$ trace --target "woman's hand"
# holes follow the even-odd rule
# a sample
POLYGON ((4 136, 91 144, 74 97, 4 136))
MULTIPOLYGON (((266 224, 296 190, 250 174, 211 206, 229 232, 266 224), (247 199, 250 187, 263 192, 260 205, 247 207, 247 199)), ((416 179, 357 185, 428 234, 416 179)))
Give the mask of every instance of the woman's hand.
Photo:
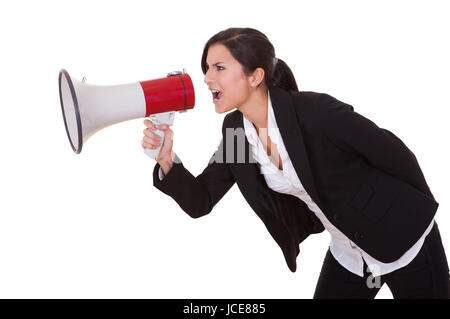
POLYGON ((145 118, 144 123, 147 128, 143 130, 144 136, 142 142, 142 147, 145 149, 154 149, 161 145, 161 137, 153 132, 157 129, 164 131, 165 136, 163 144, 161 148, 157 159, 155 160, 159 163, 165 176, 169 172, 173 165, 173 161, 175 157, 175 153, 172 151, 173 141, 173 132, 168 125, 164 124, 160 125, 156 125, 151 121, 145 118))

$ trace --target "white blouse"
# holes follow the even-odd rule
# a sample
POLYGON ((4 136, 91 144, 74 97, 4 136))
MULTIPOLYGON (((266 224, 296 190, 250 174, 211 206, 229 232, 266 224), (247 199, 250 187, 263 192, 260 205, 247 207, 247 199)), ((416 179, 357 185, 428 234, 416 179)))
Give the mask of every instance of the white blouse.
POLYGON ((371 272, 374 276, 378 276, 386 274, 403 267, 410 263, 418 253, 421 248, 426 236, 431 230, 434 223, 434 218, 420 239, 406 252, 396 261, 389 263, 383 263, 370 256, 360 248, 330 222, 325 215, 307 193, 300 181, 297 175, 287 152, 279 131, 273 111, 269 92, 268 94, 268 134, 272 142, 276 144, 282 161, 282 170, 279 170, 270 160, 253 125, 245 116, 243 117, 245 134, 251 146, 253 157, 259 164, 260 170, 264 177, 268 186, 273 190, 282 193, 290 194, 297 197, 307 204, 309 209, 317 216, 322 223, 324 227, 331 235, 330 251, 336 260, 349 271, 362 277, 364 276, 364 268, 363 259, 367 264, 371 272))

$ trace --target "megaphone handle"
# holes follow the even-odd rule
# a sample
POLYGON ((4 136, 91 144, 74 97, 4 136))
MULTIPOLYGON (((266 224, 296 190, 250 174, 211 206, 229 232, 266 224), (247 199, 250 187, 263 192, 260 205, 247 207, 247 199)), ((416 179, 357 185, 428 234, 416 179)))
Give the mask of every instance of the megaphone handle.
MULTIPOLYGON (((175 114, 175 111, 167 111, 169 112, 164 112, 150 115, 150 119, 152 120, 154 124, 158 125, 162 124, 166 124, 170 126, 173 125, 174 118, 175 114)), ((165 136, 164 131, 160 130, 156 130, 153 132, 161 137, 161 146, 158 147, 154 149, 145 149, 144 152, 150 157, 154 159, 157 159, 158 155, 159 155, 160 149, 164 142, 164 138, 165 136)))
POLYGON ((160 130, 159 130, 152 131, 161 137, 161 145, 154 149, 150 149, 146 148, 144 151, 148 156, 156 160, 160 152, 161 146, 163 145, 165 136, 164 131, 160 130))

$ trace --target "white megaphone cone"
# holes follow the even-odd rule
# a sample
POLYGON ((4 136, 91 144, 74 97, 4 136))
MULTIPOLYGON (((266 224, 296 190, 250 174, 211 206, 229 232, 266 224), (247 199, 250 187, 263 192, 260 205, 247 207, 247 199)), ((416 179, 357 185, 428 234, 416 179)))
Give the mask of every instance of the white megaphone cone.
MULTIPOLYGON (((167 77, 152 80, 121 85, 105 86, 91 85, 70 77, 67 71, 63 69, 59 74, 59 87, 61 106, 66 130, 71 146, 75 153, 80 153, 83 145, 89 137, 99 130, 113 124, 128 120, 150 116, 154 124, 165 124, 172 125, 175 111, 185 111, 194 107, 195 103, 195 94, 193 85, 189 75, 184 72, 178 71, 169 73, 167 77)), ((161 147, 155 149, 145 149, 146 154, 153 158, 157 158, 161 147)), ((163 142, 164 136, 163 131, 158 130, 154 132, 161 136, 163 142)))

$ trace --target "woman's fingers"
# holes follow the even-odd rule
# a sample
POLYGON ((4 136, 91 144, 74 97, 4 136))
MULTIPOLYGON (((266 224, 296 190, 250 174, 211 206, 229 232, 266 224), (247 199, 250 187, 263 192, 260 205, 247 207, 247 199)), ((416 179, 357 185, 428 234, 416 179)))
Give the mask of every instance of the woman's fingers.
POLYGON ((147 137, 157 140, 160 139, 160 136, 153 131, 152 129, 147 128, 143 130, 144 136, 147 137))
POLYGON ((160 137, 159 136, 153 137, 144 136, 142 140, 142 142, 146 144, 150 148, 155 148, 162 145, 162 142, 160 137))
POLYGON ((158 147, 159 145, 152 143, 148 143, 143 140, 142 139, 141 144, 144 149, 154 149, 158 147))
POLYGON ((145 119, 144 122, 143 122, 146 127, 150 129, 154 128, 154 126, 155 126, 153 122, 148 119, 145 119))
POLYGON ((167 124, 159 124, 161 125, 156 125, 156 128, 164 131, 170 128, 169 127, 167 124))
POLYGON ((160 146, 161 145, 158 145, 154 143, 148 143, 143 140, 142 139, 141 144, 144 149, 154 149, 160 146))
POLYGON ((144 136, 141 142, 143 148, 154 149, 161 146, 160 156, 171 152, 173 143, 173 132, 167 124, 155 125, 151 120, 145 119, 144 123, 146 127, 143 131, 144 136), (161 137, 155 133, 156 129, 164 132, 165 137, 163 142, 161 137))
POLYGON ((161 143, 161 138, 157 137, 159 138, 147 137, 149 136, 144 136, 143 139, 146 143, 151 144, 160 145, 161 143))
POLYGON ((147 128, 143 130, 144 136, 142 141, 142 145, 145 149, 146 148, 154 149, 162 145, 161 137, 157 134, 154 132, 157 130, 156 125, 149 120, 145 120, 144 123, 145 124, 147 128))

